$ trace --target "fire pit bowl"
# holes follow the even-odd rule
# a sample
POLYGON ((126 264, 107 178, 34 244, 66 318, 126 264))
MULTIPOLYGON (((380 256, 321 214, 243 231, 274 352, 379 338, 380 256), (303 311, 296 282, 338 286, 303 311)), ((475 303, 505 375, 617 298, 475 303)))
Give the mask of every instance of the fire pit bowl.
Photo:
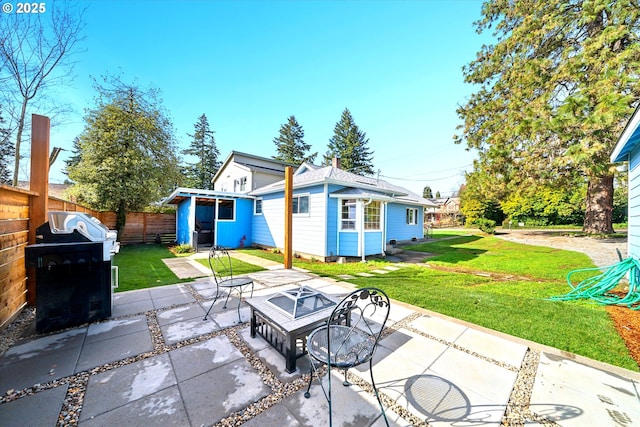
POLYGON ((335 306, 337 304, 318 291, 308 287, 303 286, 293 289, 280 292, 267 299, 267 302, 293 319, 297 319, 317 312, 331 306, 335 306))

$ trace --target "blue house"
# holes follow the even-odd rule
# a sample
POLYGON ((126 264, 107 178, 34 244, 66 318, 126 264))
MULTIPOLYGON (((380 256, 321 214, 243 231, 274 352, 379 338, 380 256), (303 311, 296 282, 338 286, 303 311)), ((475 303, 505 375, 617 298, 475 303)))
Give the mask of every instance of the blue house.
POLYGON ((627 252, 630 257, 640 259, 640 111, 640 107, 634 113, 628 123, 614 148, 610 158, 613 163, 627 161, 629 173, 628 196, 629 201, 628 208, 628 248, 627 252))
MULTIPOLYGON (((321 260, 330 260, 340 257, 365 257, 385 253, 388 242, 415 240, 423 237, 424 208, 436 206, 432 202, 408 190, 375 178, 357 175, 340 169, 335 165, 321 167, 306 163, 298 167, 293 176, 293 219, 292 248, 295 253, 305 257, 314 257, 321 260)), ((253 246, 284 249, 285 209, 284 178, 244 193, 178 188, 164 202, 177 204, 177 229, 178 243, 194 244, 194 230, 198 227, 202 230, 210 229, 210 237, 203 241, 198 237, 198 244, 209 243, 235 248, 246 246, 253 246)), ((231 161, 227 167, 233 169, 231 161)))
MULTIPOLYGON (((389 240, 406 241, 424 237, 424 208, 435 206, 432 202, 408 190, 379 179, 357 175, 340 169, 335 166, 318 167, 304 162, 293 175, 293 222, 292 249, 297 254, 322 260, 330 260, 339 257, 362 257, 384 254, 389 240)), ((284 248, 284 180, 249 192, 256 199, 252 225, 252 244, 258 246, 284 248)))

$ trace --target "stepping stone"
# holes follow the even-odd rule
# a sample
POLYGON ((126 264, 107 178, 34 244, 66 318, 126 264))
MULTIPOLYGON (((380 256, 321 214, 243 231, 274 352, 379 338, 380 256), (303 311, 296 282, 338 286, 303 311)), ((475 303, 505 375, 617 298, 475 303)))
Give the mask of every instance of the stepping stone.
POLYGON ((338 277, 344 280, 355 279, 355 277, 351 275, 347 274, 341 274, 343 275, 338 275, 338 277))
POLYGON ((358 276, 365 277, 373 277, 376 275, 364 272, 360 272, 362 273, 357 273, 358 276))
POLYGON ((377 270, 372 270, 372 272, 379 274, 386 274, 390 272, 387 270, 375 269, 377 270))
POLYGON ((389 271, 396 271, 400 269, 402 267, 392 266, 386 266, 382 268, 389 271))

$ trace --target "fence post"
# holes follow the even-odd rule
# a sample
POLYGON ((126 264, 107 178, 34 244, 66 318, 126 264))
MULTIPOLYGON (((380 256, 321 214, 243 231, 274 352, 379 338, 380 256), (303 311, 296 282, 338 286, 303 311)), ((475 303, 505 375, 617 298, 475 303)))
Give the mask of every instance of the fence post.
MULTIPOLYGON (((50 121, 48 117, 32 114, 31 149, 30 184, 30 190, 38 193, 38 195, 30 197, 29 229, 28 244, 36 244, 36 228, 46 222, 48 207, 48 183, 49 161, 50 121)), ((28 277, 27 284, 27 303, 30 305, 36 305, 36 291, 35 272, 32 267, 27 270, 28 277)))

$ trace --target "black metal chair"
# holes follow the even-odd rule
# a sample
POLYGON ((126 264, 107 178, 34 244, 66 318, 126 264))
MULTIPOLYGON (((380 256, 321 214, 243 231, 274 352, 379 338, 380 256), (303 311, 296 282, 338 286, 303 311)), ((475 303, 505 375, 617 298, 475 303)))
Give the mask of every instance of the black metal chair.
POLYGON ((237 308, 239 323, 241 323, 240 310, 240 306, 242 299, 242 293, 246 287, 251 286, 251 297, 252 297, 254 288, 253 279, 246 276, 234 277, 231 262, 231 258, 227 249, 221 246, 214 246, 210 248, 208 260, 216 286, 216 295, 203 320, 207 320, 208 315, 219 297, 223 293, 221 289, 227 289, 227 294, 224 307, 226 309, 228 301, 232 291, 237 291, 239 295, 239 299, 237 308))
POLYGON ((373 376, 372 365, 373 356, 389 315, 390 305, 389 298, 382 290, 375 288, 362 288, 348 294, 335 308, 327 320, 326 324, 312 331, 308 337, 306 345, 311 367, 309 384, 304 397, 310 398, 309 392, 315 372, 329 405, 329 425, 332 426, 331 372, 332 368, 343 369, 345 378, 343 385, 348 386, 347 373, 348 369, 368 362, 372 386, 382 412, 386 425, 389 425, 373 376), (326 391, 318 374, 316 363, 327 365, 328 386, 326 391))

